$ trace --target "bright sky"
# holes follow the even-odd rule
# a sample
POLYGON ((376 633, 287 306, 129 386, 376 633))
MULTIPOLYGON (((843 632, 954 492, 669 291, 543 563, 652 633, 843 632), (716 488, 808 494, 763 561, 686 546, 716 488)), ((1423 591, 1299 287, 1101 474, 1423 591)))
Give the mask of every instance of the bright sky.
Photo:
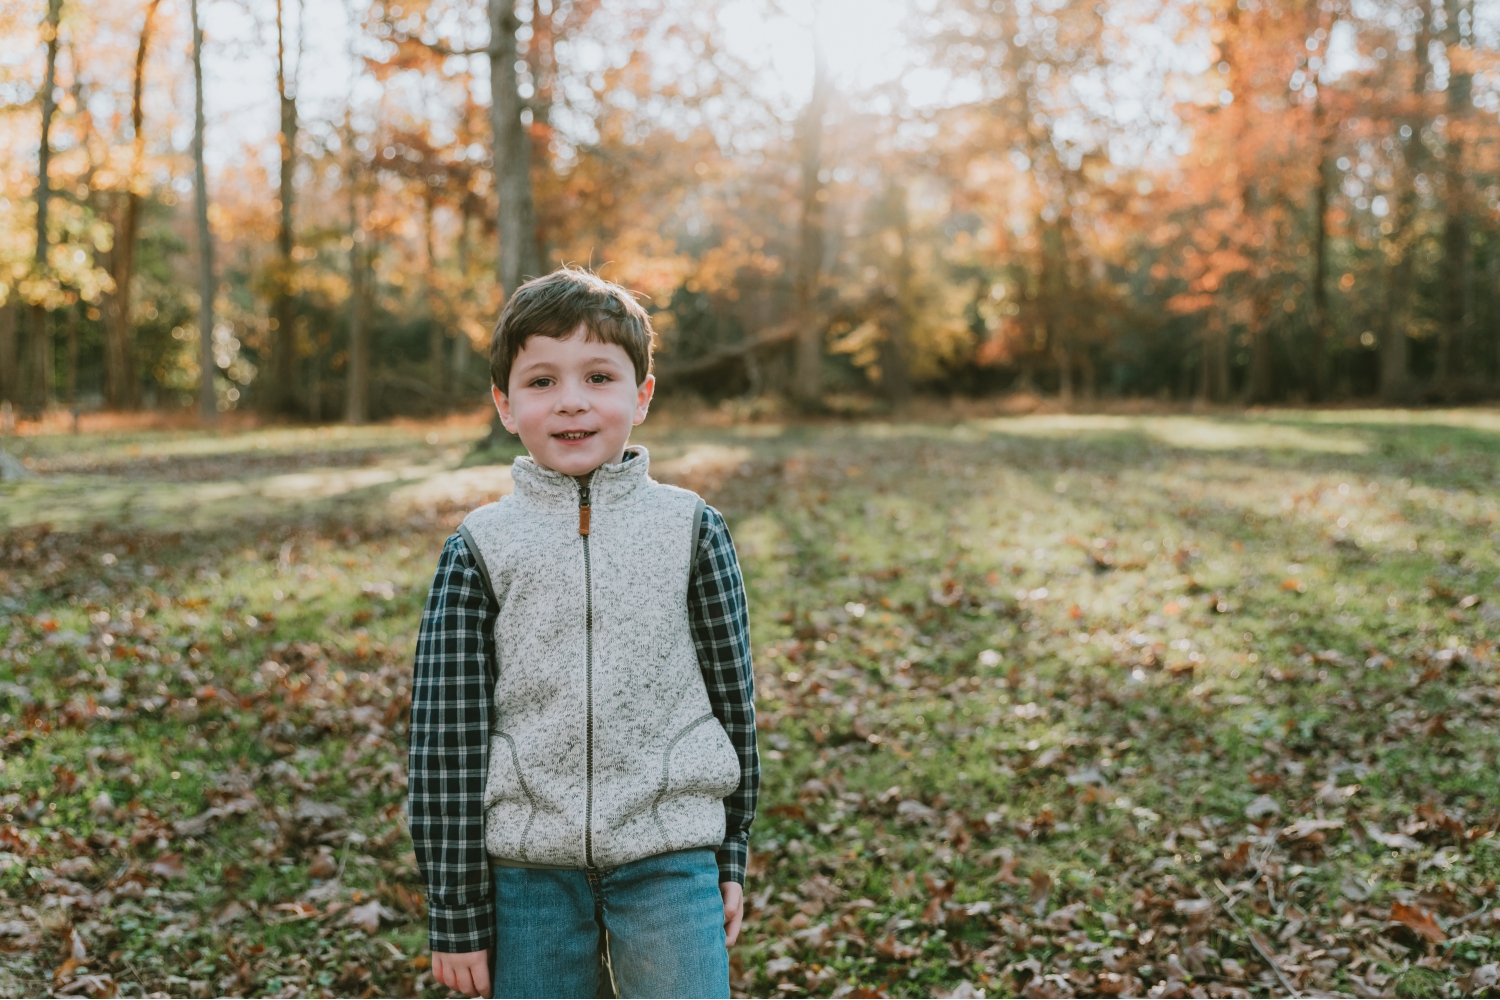
MULTIPOLYGON (((788 5, 808 15, 763 18, 764 5, 753 0, 732 0, 721 17, 724 40, 734 54, 752 64, 768 67, 760 82, 778 102, 796 107, 807 100, 813 75, 812 30, 818 31, 835 82, 843 88, 860 89, 887 82, 900 74, 908 61, 899 26, 906 7, 900 0, 823 0, 815 26, 809 5, 788 5)), ((205 95, 211 132, 207 146, 212 170, 239 156, 245 145, 259 147, 271 166, 276 154, 269 143, 278 126, 274 84, 274 6, 267 0, 247 4, 240 0, 200 0, 210 57, 205 68, 205 95)), ((350 77, 348 0, 305 0, 304 52, 299 84, 300 112, 305 119, 339 115, 347 97, 350 77)), ((289 23, 288 48, 296 46, 298 3, 286 0, 289 23)), ((174 141, 185 149, 191 134, 185 129, 174 141)), ((351 0, 361 11, 369 0, 351 0)))
MULTIPOLYGON (((836 86, 854 93, 899 79, 914 105, 934 104, 948 98, 946 75, 931 69, 911 69, 916 57, 905 44, 902 27, 910 8, 908 0, 792 0, 775 6, 761 0, 729 0, 720 15, 721 36, 732 53, 751 65, 765 68, 753 84, 777 106, 792 112, 807 100, 813 77, 813 33, 820 39, 836 86), (781 7, 784 13, 766 17, 771 6, 781 7)), ((1121 126, 1110 152, 1123 162, 1150 157, 1153 145, 1159 153, 1180 152, 1185 138, 1178 127, 1173 105, 1188 94, 1166 80, 1171 72, 1181 81, 1209 69, 1201 49, 1185 41, 1196 27, 1180 20, 1194 6, 1160 5, 1151 0, 1111 0, 1111 15, 1124 18, 1156 10, 1133 25, 1123 58, 1112 60, 1108 77, 1075 80, 1078 95, 1121 126)), ((211 171, 241 156, 246 146, 256 149, 273 172, 278 109, 274 95, 274 0, 200 0, 209 41, 206 85, 210 133, 208 145, 211 171)), ((351 7, 363 12, 370 0, 284 0, 288 17, 287 47, 295 53, 299 37, 304 48, 299 75, 299 110, 305 122, 337 120, 342 114, 350 86, 351 7)), ((1345 23, 1335 31, 1322 75, 1325 79, 1358 67, 1352 30, 1345 23)), ((187 148, 190 124, 173 137, 180 148, 187 148)), ((377 86, 366 77, 364 97, 379 95, 377 86)), ((481 21, 485 0, 469 0, 481 21)), ((1058 135, 1068 139, 1070 123, 1058 122, 1058 135)), ((190 79, 179 98, 191 101, 190 79)), ((476 73, 484 74, 483 58, 474 59, 476 73)), ((487 86, 481 83, 480 101, 488 100, 487 86)), ((174 4, 185 18, 185 0, 174 4)))

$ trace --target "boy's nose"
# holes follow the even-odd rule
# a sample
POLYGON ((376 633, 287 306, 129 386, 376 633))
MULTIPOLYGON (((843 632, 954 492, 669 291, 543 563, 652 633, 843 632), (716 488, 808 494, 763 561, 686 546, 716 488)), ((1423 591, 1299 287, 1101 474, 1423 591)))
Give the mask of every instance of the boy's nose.
POLYGON ((576 382, 570 380, 563 383, 563 391, 558 395, 557 408, 559 412, 574 413, 588 409, 587 395, 583 390, 582 386, 576 382))

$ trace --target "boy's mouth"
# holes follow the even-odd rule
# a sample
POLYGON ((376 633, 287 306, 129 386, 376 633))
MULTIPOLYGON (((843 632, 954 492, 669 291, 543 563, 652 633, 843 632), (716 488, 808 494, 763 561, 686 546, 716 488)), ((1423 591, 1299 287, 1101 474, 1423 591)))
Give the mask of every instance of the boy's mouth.
POLYGON ((552 435, 554 438, 565 441, 578 441, 583 440, 596 434, 596 431, 591 431, 577 430, 560 432, 552 435))

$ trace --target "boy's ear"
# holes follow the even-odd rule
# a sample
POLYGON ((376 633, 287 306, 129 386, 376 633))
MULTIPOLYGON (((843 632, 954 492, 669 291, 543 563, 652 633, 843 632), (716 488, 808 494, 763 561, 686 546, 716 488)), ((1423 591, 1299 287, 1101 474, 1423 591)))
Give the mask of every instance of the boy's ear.
POLYGON ((638 386, 637 401, 633 418, 633 425, 640 425, 646 418, 651 400, 654 394, 655 382, 655 375, 648 375, 646 379, 638 386))
POLYGON ((513 413, 507 396, 496 386, 492 386, 492 397, 501 422, 507 431, 513 434, 517 433, 513 413))

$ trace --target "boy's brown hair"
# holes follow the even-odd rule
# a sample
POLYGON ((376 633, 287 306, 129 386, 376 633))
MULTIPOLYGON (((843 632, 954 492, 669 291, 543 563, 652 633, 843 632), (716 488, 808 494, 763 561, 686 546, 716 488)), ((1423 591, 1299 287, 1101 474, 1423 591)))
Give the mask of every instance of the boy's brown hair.
POLYGON ((582 325, 591 341, 621 345, 632 362, 637 384, 642 383, 651 372, 654 335, 647 312, 626 289, 583 269, 565 266, 549 274, 526 282, 510 297, 497 322, 490 346, 490 371, 492 383, 503 393, 509 393, 508 379, 517 354, 533 336, 566 339, 582 325))

